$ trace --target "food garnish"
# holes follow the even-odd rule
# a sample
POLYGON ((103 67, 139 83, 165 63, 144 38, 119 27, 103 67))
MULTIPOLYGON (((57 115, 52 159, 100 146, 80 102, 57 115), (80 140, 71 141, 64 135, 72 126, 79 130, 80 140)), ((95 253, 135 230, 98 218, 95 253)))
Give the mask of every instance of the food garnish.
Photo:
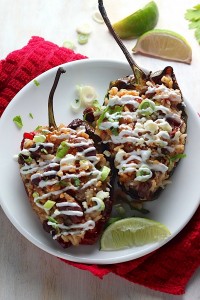
POLYGON ((78 35, 78 43, 82 45, 86 44, 88 41, 90 35, 92 31, 92 27, 88 23, 84 23, 84 24, 79 25, 76 30, 78 35))
POLYGON ((113 160, 117 174, 118 184, 124 192, 136 201, 150 201, 156 199, 169 182, 169 179, 177 165, 185 150, 186 128, 187 119, 182 94, 176 80, 172 67, 168 66, 164 70, 152 74, 152 72, 145 72, 136 64, 112 27, 103 6, 103 1, 99 0, 99 8, 103 18, 111 33, 124 53, 133 71, 133 75, 128 76, 111 82, 107 93, 104 100, 104 104, 100 111, 93 106, 85 110, 84 117, 95 129, 95 133, 100 137, 107 146, 113 160), (172 157, 178 158, 173 161, 172 157))
POLYGON ((135 217, 133 218, 125 218, 120 220, 116 219, 112 220, 110 225, 106 228, 101 238, 101 250, 105 251, 112 250, 119 250, 128 248, 141 246, 152 243, 158 242, 170 237, 171 234, 168 228, 164 225, 158 222, 149 219, 143 218, 135 217))
POLYGON ((94 13, 92 15, 93 20, 98 23, 101 24, 105 23, 104 22, 104 21, 100 13, 98 12, 100 11, 94 11, 94 13))
POLYGON ((37 87, 40 86, 40 82, 39 84, 38 80, 34 79, 33 81, 34 83, 37 87))
POLYGON ((93 86, 85 85, 77 85, 76 88, 77 96, 76 100, 75 98, 71 104, 71 107, 74 112, 77 112, 81 109, 79 108, 88 107, 96 103, 97 103, 96 97, 97 99, 97 94, 95 89, 93 86))
POLYGON ((189 27, 191 29, 195 29, 195 36, 199 44, 200 44, 200 4, 195 5, 192 9, 188 9, 185 14, 185 19, 186 19, 190 22, 189 27))
POLYGON ((64 40, 63 47, 74 50, 76 48, 74 42, 69 40, 66 40, 65 42, 64 40))
POLYGON ((64 248, 74 245, 85 244, 94 244, 102 231, 104 226, 110 215, 112 207, 112 188, 110 164, 105 158, 103 153, 104 149, 103 145, 99 143, 99 137, 95 135, 93 129, 83 121, 79 119, 74 120, 67 126, 62 124, 57 126, 55 122, 53 108, 53 98, 61 74, 66 72, 63 68, 58 68, 52 88, 49 95, 48 108, 49 122, 49 126, 38 126, 33 132, 25 133, 21 145, 21 150, 18 157, 20 172, 26 191, 33 209, 35 211, 43 225, 44 230, 51 234, 53 238, 64 248))
POLYGON ((159 58, 173 61, 177 61, 185 63, 190 64, 192 60, 192 50, 185 38, 179 34, 173 31, 166 30, 154 29, 146 33, 139 37, 136 44, 132 50, 134 54, 138 54, 137 53, 150 56, 159 58))
POLYGON ((121 20, 117 22, 112 25, 115 31, 119 36, 120 38, 125 39, 136 38, 155 27, 157 23, 159 15, 158 8, 155 2, 151 0, 144 8, 140 9, 132 14, 121 20))
POLYGON ((15 116, 13 119, 14 124, 15 123, 17 127, 21 129, 23 126, 23 124, 22 119, 20 115, 17 115, 19 116, 15 116))

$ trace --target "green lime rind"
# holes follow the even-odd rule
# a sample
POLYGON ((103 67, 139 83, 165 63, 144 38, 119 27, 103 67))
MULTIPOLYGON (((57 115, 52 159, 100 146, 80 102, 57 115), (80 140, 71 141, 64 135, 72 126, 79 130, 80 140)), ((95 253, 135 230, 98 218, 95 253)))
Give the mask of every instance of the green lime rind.
POLYGON ((144 218, 139 218, 133 217, 135 218, 127 218, 117 221, 106 228, 101 238, 100 246, 101 244, 101 250, 105 251, 112 250, 119 250, 134 247, 142 246, 144 245, 161 241, 169 237, 171 234, 168 228, 164 225, 156 221, 144 218))
POLYGON ((137 11, 123 19, 117 22, 112 25, 114 29, 119 36, 120 38, 125 39, 136 38, 140 36, 144 33, 152 29, 156 26, 158 19, 159 15, 158 8, 155 2, 151 1, 142 9, 137 10, 137 11))

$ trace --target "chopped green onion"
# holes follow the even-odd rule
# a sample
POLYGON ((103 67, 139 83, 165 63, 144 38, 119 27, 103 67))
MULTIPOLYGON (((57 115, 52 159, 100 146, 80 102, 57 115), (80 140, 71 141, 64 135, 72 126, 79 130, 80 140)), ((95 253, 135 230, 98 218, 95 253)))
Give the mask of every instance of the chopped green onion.
POLYGON ((34 142, 37 143, 41 143, 45 142, 46 138, 44 135, 35 135, 33 139, 34 142))
POLYGON ((149 170, 148 166, 144 165, 142 165, 136 173, 136 177, 135 180, 137 181, 144 182, 151 178, 152 177, 152 173, 150 169, 149 170))
POLYGON ((95 11, 92 15, 93 20, 96 22, 100 24, 103 24, 104 22, 104 21, 99 11, 95 11))
POLYGON ((111 170, 109 167, 105 166, 104 166, 101 172, 102 172, 101 175, 101 181, 107 180, 106 179, 108 176, 111 170))
POLYGON ((63 47, 74 50, 75 48, 75 44, 71 41, 68 40, 63 43, 63 47))
POLYGON ((44 209, 49 210, 54 206, 56 202, 51 200, 47 200, 45 204, 43 206, 44 209))
POLYGON ((48 217, 48 221, 53 222, 51 223, 56 223, 57 224, 58 223, 57 220, 51 217, 48 217))
POLYGON ((107 112, 109 111, 109 107, 106 107, 102 113, 100 117, 97 121, 97 126, 99 127, 103 121, 107 112))
POLYGON ((100 106, 99 101, 95 99, 92 104, 92 106, 94 106, 97 110, 101 110, 101 104, 100 106))
POLYGON ((40 84, 36 79, 32 81, 34 82, 34 84, 38 87, 40 84))
POLYGON ((13 119, 14 124, 15 123, 18 128, 22 128, 23 126, 23 124, 21 116, 17 115, 19 116, 15 116, 13 119))
POLYGON ((110 107, 110 113, 113 114, 117 113, 121 113, 123 109, 121 106, 115 106, 114 109, 110 107))
POLYGON ((42 148, 41 151, 42 152, 46 154, 48 154, 48 151, 46 149, 42 148))
POLYGON ((154 102, 151 100, 146 99, 142 101, 139 106, 138 109, 142 115, 147 116, 151 115, 155 110, 156 107, 154 102))
POLYGON ((94 87, 87 85, 77 85, 76 87, 78 94, 78 99, 80 99, 81 103, 85 105, 86 107, 91 106, 93 105, 93 101, 96 99, 97 95, 95 90, 94 87))
POLYGON ((35 198, 39 197, 39 193, 35 192, 32 194, 33 198, 35 198))
POLYGON ((76 177, 75 179, 74 177, 74 183, 75 187, 81 186, 80 185, 80 179, 76 177))
POLYGON ((69 186, 71 184, 68 182, 63 181, 65 180, 61 180, 60 182, 59 180, 59 185, 63 187, 69 186))
POLYGON ((118 129, 113 127, 112 126, 111 131, 113 134, 113 135, 118 136, 119 132, 118 134, 118 129))
POLYGON ((170 161, 174 162, 175 161, 186 157, 186 154, 184 153, 180 153, 182 154, 177 154, 171 157, 170 160, 170 161))
POLYGON ((85 35, 88 35, 89 37, 89 35, 92 31, 92 27, 89 25, 91 24, 85 23, 80 25, 76 28, 77 33, 85 35))
POLYGON ((32 118, 34 118, 32 113, 29 113, 30 118, 34 119, 32 118))
POLYGON ((76 112, 80 109, 81 105, 81 103, 80 99, 74 99, 74 101, 72 101, 71 106, 72 110, 75 112, 76 112))
POLYGON ((105 108, 102 113, 100 117, 97 121, 97 126, 99 127, 103 121, 105 117, 107 112, 109 113, 110 116, 111 114, 110 118, 112 119, 112 114, 120 114, 122 112, 123 108, 124 107, 118 106, 114 106, 116 107, 112 108, 108 106, 108 107, 105 108))
POLYGON ((29 157, 23 160, 27 163, 31 163, 33 159, 29 156, 29 157))
POLYGON ((88 42, 89 35, 87 34, 83 34, 79 33, 78 36, 78 42, 80 45, 84 45, 85 44, 88 42))
POLYGON ((35 128, 34 132, 35 131, 37 131, 43 127, 39 125, 35 128))
POLYGON ((56 154, 56 158, 60 158, 60 159, 64 157, 67 153, 69 149, 69 147, 66 143, 62 142, 58 148, 56 154))

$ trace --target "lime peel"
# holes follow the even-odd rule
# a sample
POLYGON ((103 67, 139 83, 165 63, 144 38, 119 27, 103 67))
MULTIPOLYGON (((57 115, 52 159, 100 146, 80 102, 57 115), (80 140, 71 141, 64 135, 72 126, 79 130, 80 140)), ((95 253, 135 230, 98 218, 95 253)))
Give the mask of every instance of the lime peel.
POLYGON ((101 238, 101 250, 105 251, 110 250, 118 250, 127 248, 140 246, 161 241, 169 237, 171 234, 168 228, 164 225, 156 221, 144 218, 135 217, 133 218, 127 218, 117 221, 106 228, 101 238))

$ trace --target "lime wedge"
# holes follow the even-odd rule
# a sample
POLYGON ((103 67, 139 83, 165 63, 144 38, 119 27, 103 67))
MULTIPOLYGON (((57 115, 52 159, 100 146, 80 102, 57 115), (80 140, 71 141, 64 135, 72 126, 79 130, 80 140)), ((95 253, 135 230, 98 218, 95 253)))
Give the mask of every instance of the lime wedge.
POLYGON ((149 56, 160 58, 168 60, 177 61, 185 63, 190 64, 192 59, 192 50, 185 38, 173 31, 156 29, 148 32, 142 35, 138 40, 135 46, 132 50, 134 54, 139 53, 149 56))
POLYGON ((114 29, 119 36, 120 38, 125 39, 136 38, 146 32, 152 29, 156 26, 158 19, 158 15, 159 15, 157 6, 155 2, 151 1, 142 9, 138 10, 134 13, 121 20, 117 22, 112 25, 114 29))
POLYGON ((165 239, 171 235, 171 234, 167 227, 159 222, 144 218, 135 217, 131 218, 127 218, 117 221, 106 228, 101 238, 101 250, 116 250, 145 245, 151 243, 157 242, 165 239))

